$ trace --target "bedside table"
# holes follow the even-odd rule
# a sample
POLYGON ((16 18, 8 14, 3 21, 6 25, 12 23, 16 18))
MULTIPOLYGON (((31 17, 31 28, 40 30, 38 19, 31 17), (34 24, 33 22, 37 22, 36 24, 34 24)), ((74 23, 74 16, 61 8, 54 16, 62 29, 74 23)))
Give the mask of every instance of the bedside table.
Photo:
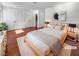
POLYGON ((45 24, 46 29, 47 28, 49 23, 49 22, 46 21, 45 24))
POLYGON ((68 31, 67 34, 67 39, 68 39, 72 41, 77 43, 78 41, 78 32, 74 32, 68 31))
POLYGON ((72 41, 75 41, 77 44, 78 40, 78 37, 79 31, 76 25, 77 24, 68 24, 67 36, 67 40, 68 39, 72 41))

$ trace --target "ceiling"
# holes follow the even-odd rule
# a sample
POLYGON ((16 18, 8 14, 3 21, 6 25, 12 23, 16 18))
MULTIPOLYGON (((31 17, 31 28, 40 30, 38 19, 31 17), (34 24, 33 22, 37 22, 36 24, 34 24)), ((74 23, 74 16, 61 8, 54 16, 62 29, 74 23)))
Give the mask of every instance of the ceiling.
POLYGON ((30 9, 28 8, 35 9, 43 9, 55 6, 55 5, 64 3, 66 2, 1 2, 2 5, 8 7, 21 8, 30 9))

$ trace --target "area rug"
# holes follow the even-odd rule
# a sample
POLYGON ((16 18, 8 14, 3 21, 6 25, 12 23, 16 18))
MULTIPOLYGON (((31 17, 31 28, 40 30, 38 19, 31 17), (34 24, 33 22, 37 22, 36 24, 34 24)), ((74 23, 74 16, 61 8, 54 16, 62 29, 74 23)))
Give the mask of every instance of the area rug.
POLYGON ((70 56, 71 54, 71 47, 70 49, 71 45, 70 47, 69 45, 64 43, 63 47, 59 55, 62 56, 70 56))
POLYGON ((61 56, 71 56, 71 51, 72 49, 75 50, 78 48, 75 46, 74 46, 64 43, 63 47, 60 53, 61 56))

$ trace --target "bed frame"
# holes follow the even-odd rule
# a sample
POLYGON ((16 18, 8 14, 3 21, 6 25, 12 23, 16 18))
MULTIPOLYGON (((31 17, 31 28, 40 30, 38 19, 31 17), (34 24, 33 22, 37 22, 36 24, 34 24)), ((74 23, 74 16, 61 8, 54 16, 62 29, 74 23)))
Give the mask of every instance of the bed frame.
MULTIPOLYGON (((25 36, 25 39, 24 39, 27 44, 28 44, 31 49, 32 47, 32 49, 37 56, 44 56, 42 52, 36 47, 35 46, 32 41, 27 38, 27 36, 25 36)), ((62 38, 60 39, 62 39, 61 41, 62 47, 63 45, 67 35, 67 28, 64 29, 64 34, 62 38)), ((56 54, 50 51, 50 53, 46 56, 55 56, 56 54)))

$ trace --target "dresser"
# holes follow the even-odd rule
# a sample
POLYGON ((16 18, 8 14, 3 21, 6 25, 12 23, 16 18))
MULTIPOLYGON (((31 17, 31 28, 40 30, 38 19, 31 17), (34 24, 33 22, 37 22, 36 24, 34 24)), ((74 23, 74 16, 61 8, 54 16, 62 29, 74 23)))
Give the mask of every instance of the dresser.
POLYGON ((4 32, 3 35, 0 35, 0 56, 5 56, 6 48, 7 39, 6 32, 4 32))

